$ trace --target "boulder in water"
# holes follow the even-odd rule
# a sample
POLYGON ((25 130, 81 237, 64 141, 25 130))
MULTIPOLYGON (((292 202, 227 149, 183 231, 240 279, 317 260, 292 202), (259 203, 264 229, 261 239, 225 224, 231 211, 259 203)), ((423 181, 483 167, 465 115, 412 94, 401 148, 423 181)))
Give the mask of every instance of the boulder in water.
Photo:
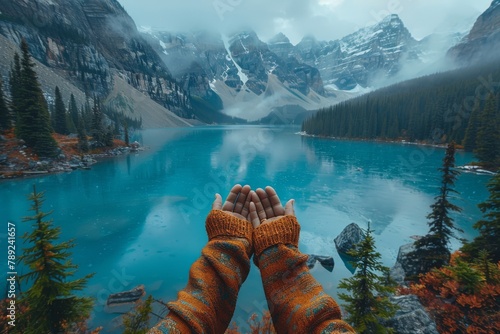
POLYGON ((318 261, 324 268, 330 272, 332 272, 334 268, 334 261, 333 257, 329 256, 322 256, 311 254, 310 253, 309 257, 307 261, 307 265, 309 269, 312 269, 318 261))
POLYGON ((346 227, 344 229, 334 240, 337 250, 341 253, 346 254, 357 244, 362 241, 365 235, 362 229, 355 223, 351 223, 346 227))

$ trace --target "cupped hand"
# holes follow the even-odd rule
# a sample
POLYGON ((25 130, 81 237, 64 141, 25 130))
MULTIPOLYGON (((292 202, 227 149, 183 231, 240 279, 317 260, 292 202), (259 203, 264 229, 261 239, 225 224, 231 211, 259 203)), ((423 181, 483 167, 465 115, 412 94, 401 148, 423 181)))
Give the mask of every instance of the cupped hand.
POLYGON ((276 192, 272 187, 269 186, 264 189, 259 188, 255 191, 250 192, 251 201, 249 204, 249 220, 255 228, 264 223, 269 223, 282 217, 285 215, 291 215, 295 216, 294 207, 293 209, 294 199, 289 200, 284 208, 276 192))
POLYGON ((231 190, 223 205, 222 198, 220 194, 215 194, 215 199, 212 205, 212 209, 217 210, 221 210, 226 212, 238 218, 245 220, 249 217, 249 213, 251 197, 250 195, 251 189, 249 185, 242 186, 237 183, 231 190))

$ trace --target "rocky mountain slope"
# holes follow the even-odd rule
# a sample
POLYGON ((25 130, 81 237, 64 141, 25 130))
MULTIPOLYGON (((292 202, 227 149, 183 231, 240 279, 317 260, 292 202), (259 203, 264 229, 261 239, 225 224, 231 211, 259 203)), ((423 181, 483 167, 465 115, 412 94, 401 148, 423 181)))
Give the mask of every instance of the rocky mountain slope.
MULTIPOLYGON (((168 121, 160 122, 160 126, 173 123, 184 124, 175 115, 164 107, 181 115, 189 114, 189 103, 186 93, 176 85, 165 65, 157 54, 138 32, 133 21, 116 0, 0 0, 0 34, 14 45, 19 45, 21 38, 26 38, 33 56, 43 66, 48 68, 89 96, 108 97, 109 102, 118 97, 109 94, 114 91, 114 79, 117 74, 134 89, 160 104, 161 113, 168 121)), ((12 60, 5 57, 2 61, 2 72, 5 77, 12 60)), ((47 87, 47 93, 51 93, 59 83, 56 79, 51 88, 47 87)), ((130 106, 120 105, 126 109, 130 106)), ((139 110, 136 116, 140 117, 139 110)))
POLYGON ((378 76, 390 76, 396 74, 402 66, 412 62, 418 62, 421 51, 418 47, 418 43, 412 36, 401 20, 397 15, 390 15, 376 25, 364 28, 339 40, 327 42, 316 41, 313 37, 306 37, 292 50, 291 54, 298 59, 318 68, 325 83, 336 85, 339 89, 348 90, 352 89, 359 85, 365 87, 373 84, 373 80, 378 76))
POLYGON ((244 31, 228 37, 207 32, 183 33, 174 33, 143 30, 173 74, 182 84, 184 89, 209 101, 216 101, 224 106, 224 110, 227 114, 253 121, 266 116, 276 107, 294 105, 309 110, 328 105, 352 97, 352 93, 341 92, 333 93, 326 91, 319 72, 315 67, 304 63, 293 57, 285 57, 272 49, 270 44, 265 43, 252 31, 244 31))
POLYGON ((237 33, 231 36, 223 36, 205 31, 190 33, 175 33, 144 30, 152 44, 170 69, 173 75, 191 95, 198 95, 209 101, 224 105, 224 113, 252 121, 265 117, 276 107, 294 105, 306 110, 316 109, 351 97, 355 94, 344 92, 331 92, 325 89, 319 71, 314 67, 299 61, 293 57, 284 57, 273 50, 270 45, 261 41, 255 32, 250 30, 237 33))
POLYGON ((173 74, 183 85, 183 89, 223 106, 228 114, 252 120, 266 116, 271 109, 287 106, 297 106, 305 110, 317 109, 323 106, 336 103, 365 92, 364 88, 380 86, 434 72, 443 67, 435 61, 443 58, 449 48, 457 43, 462 34, 436 34, 419 41, 415 40, 397 15, 390 15, 376 25, 364 28, 339 40, 331 41, 319 41, 310 35, 305 37, 295 46, 282 32, 265 43, 252 31, 243 31, 227 37, 207 32, 183 33, 160 32, 149 30, 144 31, 152 44, 173 74))
POLYGON ((500 0, 493 0, 489 8, 478 18, 469 34, 457 45, 449 50, 448 55, 453 59, 457 61, 462 65, 468 65, 479 61, 483 62, 489 59, 498 57, 498 50, 500 47, 500 0))

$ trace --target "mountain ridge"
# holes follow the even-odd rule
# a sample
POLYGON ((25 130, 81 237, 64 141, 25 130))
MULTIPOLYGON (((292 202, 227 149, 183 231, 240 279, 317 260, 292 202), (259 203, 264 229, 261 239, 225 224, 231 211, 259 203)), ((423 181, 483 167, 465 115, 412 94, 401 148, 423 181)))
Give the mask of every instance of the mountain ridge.
MULTIPOLYGON (((22 37, 28 42, 32 56, 41 63, 73 84, 89 98, 96 96, 104 99, 113 91, 115 70, 119 72, 126 80, 128 85, 144 94, 159 104, 164 117, 175 119, 173 112, 184 116, 189 108, 186 94, 177 87, 167 67, 135 28, 135 23, 116 0, 37 0, 33 1, 17 0, 0 0, 0 34, 14 44, 18 46, 22 37)), ((3 64, 3 74, 7 75, 9 64, 3 64)), ((160 124, 169 124, 169 120, 160 124)), ((51 89, 46 94, 53 93, 51 89)))

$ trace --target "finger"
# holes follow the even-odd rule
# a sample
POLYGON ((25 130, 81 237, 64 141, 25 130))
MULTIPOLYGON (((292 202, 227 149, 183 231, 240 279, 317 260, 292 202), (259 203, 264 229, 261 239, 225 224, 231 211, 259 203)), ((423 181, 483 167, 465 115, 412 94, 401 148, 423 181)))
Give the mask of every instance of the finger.
POLYGON ((248 214, 248 208, 245 208, 245 204, 247 200, 251 188, 247 185, 245 185, 241 190, 238 197, 234 204, 232 212, 238 213, 246 217, 248 214), (245 214, 243 212, 244 208, 245 209, 245 214))
MULTIPOLYGON (((274 217, 274 212, 272 206, 270 202, 267 194, 265 190, 259 188, 256 192, 261 201, 263 210, 265 213, 265 217, 262 217, 268 219, 274 217)), ((260 213, 259 216, 260 218, 260 213)))
POLYGON ((295 201, 293 198, 286 203, 284 210, 285 211, 285 215, 291 215, 295 216, 294 206, 295 202, 295 201))
POLYGON ((241 214, 246 217, 249 213, 249 206, 252 198, 251 193, 251 187, 247 185, 244 187, 243 186, 242 192, 246 192, 246 187, 248 187, 248 193, 246 194, 246 198, 244 203, 243 206, 241 214))
POLYGON ((268 186, 265 190, 269 199, 270 203, 271 206, 274 213, 274 216, 279 216, 284 215, 285 212, 280 200, 276 192, 272 187, 268 186))
MULTIPOLYGON (((266 213, 263 207, 262 203, 258 194, 256 191, 252 191, 251 196, 252 197, 252 201, 255 205, 257 214, 260 220, 266 219, 267 217, 266 213)), ((256 190, 259 192, 264 191, 260 188, 256 190)))
POLYGON ((234 186, 233 187, 227 197, 222 208, 222 210, 229 211, 233 211, 234 207, 234 205, 242 189, 241 185, 238 184, 234 186))
POLYGON ((256 206, 254 202, 250 202, 249 207, 249 220, 252 224, 254 228, 258 227, 260 224, 260 219, 257 213, 257 211, 256 206))
POLYGON ((215 199, 212 205, 212 209, 215 210, 222 210, 222 198, 220 194, 216 193, 215 195, 215 199))

